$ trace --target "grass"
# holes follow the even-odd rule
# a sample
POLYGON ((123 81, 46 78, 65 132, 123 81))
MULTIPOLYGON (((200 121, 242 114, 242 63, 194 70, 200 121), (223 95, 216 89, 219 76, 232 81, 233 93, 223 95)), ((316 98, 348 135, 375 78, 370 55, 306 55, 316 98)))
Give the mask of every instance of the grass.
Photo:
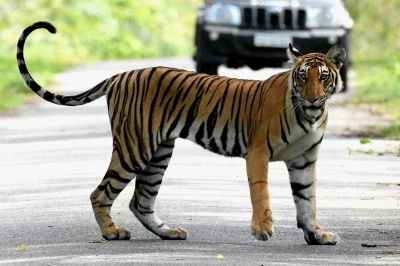
POLYGON ((387 127, 381 128, 376 128, 372 134, 376 137, 391 139, 400 139, 400 82, 400 53, 384 54, 377 52, 375 53, 369 53, 376 56, 357 55, 353 56, 354 63, 353 68, 356 73, 356 83, 358 94, 353 98, 353 102, 360 105, 378 107, 390 115, 393 119, 393 124, 387 127))

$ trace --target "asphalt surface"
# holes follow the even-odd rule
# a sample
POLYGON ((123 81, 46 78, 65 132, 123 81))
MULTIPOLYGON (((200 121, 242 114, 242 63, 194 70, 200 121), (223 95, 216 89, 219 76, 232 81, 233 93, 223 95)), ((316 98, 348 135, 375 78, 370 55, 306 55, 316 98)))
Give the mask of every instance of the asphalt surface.
MULTIPOLYGON (((251 207, 244 159, 228 158, 213 154, 187 141, 179 140, 159 194, 156 205, 160 218, 171 227, 181 226, 189 232, 186 241, 162 241, 143 227, 127 208, 134 189, 134 181, 125 189, 114 203, 112 214, 117 225, 132 230, 132 240, 101 242, 101 235, 92 212, 89 195, 99 183, 107 168, 111 154, 111 137, 104 98, 83 107, 63 107, 50 104, 36 97, 18 110, 8 112, 0 116, 0 192, 0 265, 253 265, 400 265, 400 158, 392 155, 377 156, 355 151, 389 152, 397 147, 400 143, 372 140, 372 144, 361 145, 358 138, 352 138, 353 133, 373 125, 387 122, 381 117, 349 107, 345 103, 350 94, 345 93, 336 98, 330 108, 330 120, 318 162, 317 215, 319 222, 324 229, 339 234, 341 239, 336 246, 307 246, 301 231, 296 228, 295 209, 284 163, 271 163, 269 173, 271 205, 275 218, 275 235, 266 242, 256 241, 250 233, 251 207)), ((165 65, 193 70, 194 64, 189 60, 156 60, 116 62, 85 65, 58 75, 58 84, 49 89, 62 93, 69 94, 82 92, 106 78, 121 71, 157 65, 165 65)), ((266 69, 259 71, 222 69, 222 75, 251 79, 264 79, 283 69, 266 69)), ((34 78, 40 69, 30 69, 34 78)))

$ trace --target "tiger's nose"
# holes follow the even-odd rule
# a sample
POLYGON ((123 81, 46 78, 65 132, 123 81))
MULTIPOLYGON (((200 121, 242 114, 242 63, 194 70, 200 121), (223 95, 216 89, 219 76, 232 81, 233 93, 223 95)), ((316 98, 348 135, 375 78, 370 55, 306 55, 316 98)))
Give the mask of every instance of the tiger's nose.
POLYGON ((311 103, 317 102, 316 101, 320 98, 318 96, 307 96, 306 99, 311 103))

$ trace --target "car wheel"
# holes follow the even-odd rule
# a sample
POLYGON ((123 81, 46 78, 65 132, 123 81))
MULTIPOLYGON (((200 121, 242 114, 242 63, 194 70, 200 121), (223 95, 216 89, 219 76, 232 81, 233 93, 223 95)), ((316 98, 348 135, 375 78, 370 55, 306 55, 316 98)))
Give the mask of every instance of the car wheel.
POLYGON ((211 75, 218 75, 218 64, 214 64, 199 62, 197 62, 196 67, 196 71, 199 73, 203 73, 211 75))

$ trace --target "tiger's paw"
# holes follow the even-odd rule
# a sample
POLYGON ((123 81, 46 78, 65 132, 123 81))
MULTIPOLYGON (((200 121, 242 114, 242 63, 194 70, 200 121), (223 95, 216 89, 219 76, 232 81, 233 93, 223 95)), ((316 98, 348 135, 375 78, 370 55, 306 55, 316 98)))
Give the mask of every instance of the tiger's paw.
POLYGON ((176 228, 170 228, 164 231, 162 235, 160 235, 160 238, 164 240, 185 240, 187 237, 187 231, 184 229, 180 227, 176 228))
POLYGON ((267 240, 272 237, 272 236, 274 232, 274 226, 273 221, 272 214, 271 212, 268 216, 263 219, 257 220, 253 218, 252 220, 251 229, 252 235, 258 240, 266 241, 267 240))
POLYGON ((329 232, 321 232, 317 231, 315 232, 311 232, 305 233, 305 238, 306 242, 310 245, 334 245, 338 242, 339 238, 339 237, 337 234, 329 232))
POLYGON ((103 234, 104 239, 109 240, 129 240, 131 237, 131 233, 128 229, 124 228, 119 228, 115 230, 110 230, 110 231, 103 234))

